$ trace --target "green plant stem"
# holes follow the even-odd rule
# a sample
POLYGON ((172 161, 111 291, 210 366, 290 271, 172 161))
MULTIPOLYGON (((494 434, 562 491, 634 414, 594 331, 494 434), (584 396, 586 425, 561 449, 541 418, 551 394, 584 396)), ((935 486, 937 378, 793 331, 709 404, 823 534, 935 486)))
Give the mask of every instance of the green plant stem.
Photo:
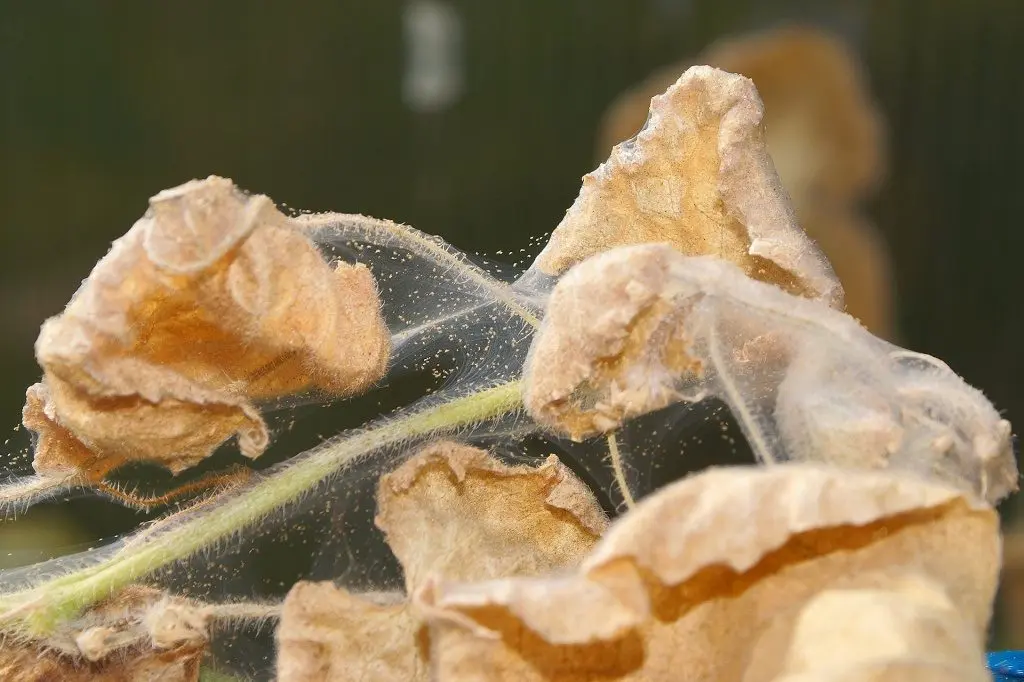
POLYGON ((513 381, 395 419, 378 427, 360 432, 339 441, 271 475, 212 508, 211 512, 198 514, 182 521, 175 527, 139 542, 129 542, 114 555, 97 564, 48 581, 29 589, 0 598, 0 622, 5 630, 13 630, 33 638, 45 637, 61 624, 77 616, 87 607, 105 598, 117 590, 167 565, 190 556, 252 525, 273 511, 291 502, 346 466, 378 449, 427 435, 447 432, 518 410, 522 405, 520 381, 513 381))

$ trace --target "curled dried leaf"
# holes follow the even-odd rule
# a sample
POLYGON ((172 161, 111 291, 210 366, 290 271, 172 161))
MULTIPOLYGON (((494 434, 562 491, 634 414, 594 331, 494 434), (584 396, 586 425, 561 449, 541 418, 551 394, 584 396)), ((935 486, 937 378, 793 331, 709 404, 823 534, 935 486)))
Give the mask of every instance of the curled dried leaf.
POLYGON ((760 92, 766 109, 767 147, 795 209, 802 227, 829 259, 845 293, 846 310, 872 332, 884 338, 893 338, 895 323, 891 262, 885 243, 875 226, 861 216, 858 204, 872 196, 885 175, 886 149, 883 119, 875 105, 856 56, 836 37, 813 27, 793 26, 720 41, 701 54, 701 61, 751 78, 760 92))
POLYGON ((843 205, 860 200, 876 188, 886 170, 884 123, 871 95, 857 57, 835 36, 816 27, 793 25, 722 39, 691 60, 662 68, 618 97, 603 118, 597 152, 603 159, 615 145, 632 137, 645 123, 651 98, 667 90, 691 64, 703 64, 751 78, 765 107, 766 144, 783 184, 798 210, 809 201, 825 200, 843 205))
POLYGON ((687 70, 666 92, 652 100, 647 124, 633 139, 613 149, 608 160, 585 178, 580 193, 535 264, 545 273, 557 275, 594 254, 618 246, 648 242, 667 242, 686 255, 713 255, 733 263, 753 278, 773 283, 793 293, 821 300, 833 306, 842 308, 842 289, 824 257, 800 229, 765 146, 762 122, 764 109, 751 80, 701 65, 687 70))
MULTIPOLYGON (((377 522, 403 567, 408 594, 427 589, 437 580, 477 580, 518 575, 538 575, 575 566, 597 541, 608 522, 589 489, 552 455, 541 467, 507 466, 482 450, 450 442, 438 442, 425 448, 379 482, 377 522)), ((420 610, 403 597, 357 594, 327 583, 299 583, 288 593, 278 631, 278 672, 281 682, 352 679, 377 680, 426 680, 429 667, 428 647, 420 610)))
POLYGON ((467 584, 437 583, 420 595, 430 615, 431 651, 439 678, 454 680, 514 679, 555 681, 588 679, 653 680, 770 680, 783 673, 786 646, 776 646, 774 669, 757 645, 767 633, 794 632, 806 603, 824 590, 891 588, 891 576, 913 575, 940 586, 964 625, 958 641, 982 645, 997 584, 999 557, 998 518, 994 511, 955 490, 910 477, 803 465, 711 470, 660 490, 617 521, 573 575, 541 578, 514 578, 467 584))
POLYGON ((894 332, 891 262, 883 240, 874 226, 859 216, 858 203, 868 198, 879 185, 885 172, 886 158, 883 121, 868 88, 857 58, 833 35, 811 26, 790 26, 723 39, 700 54, 694 60, 665 67, 618 97, 604 117, 598 143, 599 158, 605 158, 615 145, 634 136, 645 124, 651 98, 668 89, 691 63, 705 64, 752 79, 764 104, 767 148, 781 181, 792 202, 801 227, 828 258, 844 290, 846 310, 875 334, 890 339, 894 332))
POLYGON ((578 439, 616 428, 628 418, 660 408, 672 402, 714 396, 728 403, 761 461, 820 461, 862 468, 898 467, 948 482, 995 503, 1017 488, 1018 473, 1011 443, 1011 428, 984 396, 935 358, 898 348, 871 335, 850 316, 747 277, 733 265, 715 258, 682 256, 668 245, 650 244, 616 249, 593 257, 569 272, 554 288, 542 327, 535 337, 524 370, 524 402, 531 415, 542 424, 578 439))
POLYGON ((314 388, 343 395, 364 390, 384 373, 390 345, 372 275, 362 265, 328 264, 311 240, 264 196, 245 196, 229 180, 213 177, 161 192, 150 200, 150 209, 97 265, 62 314, 44 323, 35 350, 44 372, 43 382, 29 389, 24 424, 40 434, 34 465, 39 473, 80 472, 93 481, 124 462, 147 459, 176 472, 194 465, 234 434, 244 455, 256 457, 267 447, 268 431, 252 401, 314 388))
POLYGON ((386 534, 388 543, 404 568, 407 592, 412 593, 433 573, 452 579, 482 579, 499 575, 536 574, 575 564, 600 536, 608 522, 590 490, 552 454, 540 467, 505 465, 481 449, 443 441, 427 447, 399 468, 380 479, 376 525, 386 534))
POLYGON ((686 378, 699 378, 703 372, 702 362, 690 347, 685 307, 675 300, 675 286, 670 274, 676 253, 668 247, 635 253, 612 250, 569 271, 557 285, 549 299, 544 321, 535 337, 524 370, 524 402, 531 415, 541 423, 578 439, 613 430, 630 418, 664 407, 685 397, 686 378))

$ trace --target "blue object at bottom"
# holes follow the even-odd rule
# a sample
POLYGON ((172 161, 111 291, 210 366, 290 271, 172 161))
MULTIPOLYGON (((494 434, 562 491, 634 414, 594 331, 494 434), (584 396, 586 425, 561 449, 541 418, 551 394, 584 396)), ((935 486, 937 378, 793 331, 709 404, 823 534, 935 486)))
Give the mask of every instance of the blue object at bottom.
POLYGON ((995 682, 1011 682, 1017 680, 1024 680, 1024 651, 1017 650, 992 652, 988 653, 988 667, 992 671, 995 682))

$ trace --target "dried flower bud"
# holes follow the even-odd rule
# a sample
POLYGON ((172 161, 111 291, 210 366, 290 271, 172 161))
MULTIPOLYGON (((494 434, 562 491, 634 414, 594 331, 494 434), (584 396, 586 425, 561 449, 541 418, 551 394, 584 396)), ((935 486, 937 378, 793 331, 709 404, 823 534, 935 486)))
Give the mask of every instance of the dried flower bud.
POLYGON ((842 289, 824 257, 800 229, 765 147, 762 124, 763 107, 751 80, 708 67, 694 67, 686 71, 665 93, 653 99, 647 124, 635 138, 614 148, 608 160, 585 178, 580 193, 537 260, 537 267, 549 274, 559 274, 594 254, 618 246, 649 242, 667 242, 686 255, 714 255, 737 265, 752 278, 774 283, 790 292, 822 300, 833 307, 842 308, 842 289))
MULTIPOLYGON (((505 465, 481 450, 447 441, 430 445, 379 482, 377 523, 405 570, 407 591, 411 594, 445 580, 477 580, 516 575, 537 575, 574 566, 597 541, 608 523, 590 490, 553 456, 538 468, 505 465)), ((281 682, 303 682, 355 678, 369 681, 426 680, 429 667, 421 611, 402 597, 356 594, 328 583, 299 583, 288 593, 278 629, 278 674, 281 682)))
POLYGON ((257 457, 268 444, 267 429, 252 401, 315 388, 342 395, 364 390, 384 373, 389 351, 389 336, 381 315, 373 278, 363 266, 329 265, 305 233, 276 210, 267 197, 242 195, 229 180, 210 176, 153 196, 149 210, 97 265, 62 314, 44 323, 35 350, 45 374, 42 384, 29 388, 24 423, 41 434, 34 467, 41 473, 80 471, 93 481, 126 461, 149 460, 179 472, 208 456, 222 441, 237 433, 242 454, 257 457))
POLYGON ((1018 471, 1011 445, 1011 427, 984 396, 937 359, 896 347, 871 335, 848 315, 749 278, 729 263, 710 257, 685 257, 663 243, 618 248, 595 256, 571 270, 554 288, 543 323, 534 339, 524 370, 524 404, 537 422, 578 439, 617 428, 625 420, 680 400, 693 401, 714 395, 728 403, 760 461, 819 461, 861 468, 901 468, 950 483, 995 503, 1017 488, 1018 471))
MULTIPOLYGON (((665 681, 708 680, 766 682, 786 670, 786 640, 773 640, 767 635, 799 629, 802 607, 826 590, 891 589, 893 578, 913 575, 938 586, 959 618, 952 630, 965 651, 982 646, 999 570, 998 517, 991 508, 974 502, 957 491, 909 477, 802 465, 711 470, 668 486, 649 497, 615 523, 574 574, 437 585, 419 595, 429 616, 431 655, 439 679, 464 681, 498 679, 551 681, 585 679, 665 681)), ((945 660, 941 652, 930 651, 934 660, 945 660)))

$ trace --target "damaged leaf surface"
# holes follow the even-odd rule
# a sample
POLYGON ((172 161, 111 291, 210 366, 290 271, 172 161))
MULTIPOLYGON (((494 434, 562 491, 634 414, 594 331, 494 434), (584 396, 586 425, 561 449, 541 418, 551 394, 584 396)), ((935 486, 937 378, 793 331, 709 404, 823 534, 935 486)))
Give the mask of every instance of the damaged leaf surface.
POLYGON ((536 262, 543 272, 557 275, 594 254, 618 246, 648 242, 667 242, 686 255, 715 255, 737 265, 748 275, 839 308, 843 305, 842 289, 824 257, 800 229, 765 146, 762 124, 763 106, 750 79, 699 65, 688 70, 663 94, 653 98, 647 124, 635 138, 614 148, 608 160, 584 179, 583 188, 536 262))
POLYGON ((40 435, 34 465, 38 473, 63 474, 76 471, 93 481, 126 461, 147 460, 180 472, 208 456, 221 443, 235 434, 242 454, 256 458, 268 444, 268 431, 252 401, 314 388, 341 395, 362 391, 384 374, 390 344, 372 276, 365 267, 327 263, 311 240, 262 196, 244 195, 228 180, 211 176, 153 196, 149 210, 97 265, 62 314, 44 323, 35 350, 45 374, 42 382, 28 389, 24 423, 40 435))
MULTIPOLYGON (((593 546, 608 523, 590 490, 552 455, 541 467, 507 466, 480 449, 448 442, 432 444, 379 481, 377 522, 404 568, 407 594, 414 594, 441 581, 481 580, 518 575, 538 575, 575 566, 593 546)), ((288 594, 277 633, 279 679, 283 682, 313 682, 356 678, 366 680, 427 680, 429 639, 422 627, 422 612, 402 596, 363 595, 326 583, 299 583, 288 594)))

